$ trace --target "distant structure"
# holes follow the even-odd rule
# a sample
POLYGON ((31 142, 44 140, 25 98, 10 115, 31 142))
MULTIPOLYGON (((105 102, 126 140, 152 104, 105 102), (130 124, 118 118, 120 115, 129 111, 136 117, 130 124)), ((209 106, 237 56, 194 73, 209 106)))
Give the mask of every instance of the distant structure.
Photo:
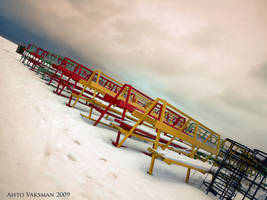
POLYGON ((18 44, 16 51, 16 53, 20 53, 18 54, 23 55, 25 47, 26 46, 22 44, 18 44))

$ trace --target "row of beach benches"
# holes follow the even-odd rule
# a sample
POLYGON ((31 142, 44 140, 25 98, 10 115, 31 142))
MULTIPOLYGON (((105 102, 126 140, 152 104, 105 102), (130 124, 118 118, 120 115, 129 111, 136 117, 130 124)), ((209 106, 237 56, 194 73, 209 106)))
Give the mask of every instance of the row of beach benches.
POLYGON ((65 105, 75 108, 79 104, 88 107, 88 114, 80 114, 85 118, 92 120, 95 126, 101 124, 112 128, 117 131, 117 136, 113 144, 118 147, 125 145, 125 140, 134 137, 152 144, 147 153, 151 155, 151 160, 149 170, 149 175, 153 173, 155 159, 160 159, 168 164, 174 164, 188 168, 185 182, 189 182, 190 170, 196 170, 202 173, 208 172, 209 168, 198 163, 209 163, 218 158, 220 148, 223 144, 223 140, 220 135, 203 124, 182 111, 162 98, 152 98, 127 83, 120 82, 99 70, 93 70, 70 58, 57 55, 34 45, 30 44, 27 47, 19 46, 21 55, 21 62, 28 66, 31 70, 41 75, 42 79, 46 80, 47 84, 54 87, 54 93, 62 96, 68 99, 65 105), (169 151, 177 153, 177 157, 166 155, 169 151), (188 159, 181 159, 181 155, 184 157, 188 159))

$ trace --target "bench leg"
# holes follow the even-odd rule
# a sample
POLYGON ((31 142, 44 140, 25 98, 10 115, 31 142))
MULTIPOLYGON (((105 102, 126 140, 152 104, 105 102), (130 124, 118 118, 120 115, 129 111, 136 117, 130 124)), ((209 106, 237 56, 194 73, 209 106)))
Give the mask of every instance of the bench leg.
MULTIPOLYGON (((149 172, 148 172, 151 176, 153 174, 153 170, 156 157, 156 154, 154 153, 152 153, 152 157, 150 165, 149 172)), ((157 150, 159 142, 160 136, 160 131, 161 130, 157 129, 157 136, 156 140, 154 144, 154 147, 152 147, 156 150, 157 150)))
POLYGON ((185 182, 188 183, 189 181, 190 173, 191 169, 189 168, 188 168, 185 182))
POLYGON ((131 136, 131 133, 127 133, 129 134, 125 135, 121 142, 116 146, 119 148, 120 148, 126 140, 127 139, 131 136))

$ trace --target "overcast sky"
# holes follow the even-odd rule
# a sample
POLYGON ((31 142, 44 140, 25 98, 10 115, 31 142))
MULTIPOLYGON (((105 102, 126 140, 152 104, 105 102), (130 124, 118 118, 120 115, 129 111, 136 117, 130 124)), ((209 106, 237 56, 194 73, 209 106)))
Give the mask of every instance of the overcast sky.
POLYGON ((134 1, 116 0, 26 0, 0 0, 0 16, 15 22, 36 36, 42 36, 45 40, 45 46, 49 48, 56 47, 58 51, 68 49, 75 53, 74 57, 80 59, 82 63, 88 64, 103 71, 124 82, 129 83, 153 97, 161 97, 174 104, 179 108, 222 135, 233 138, 247 145, 267 151, 267 11, 267 0, 188 0, 184 1, 180 0, 138 0, 134 1))

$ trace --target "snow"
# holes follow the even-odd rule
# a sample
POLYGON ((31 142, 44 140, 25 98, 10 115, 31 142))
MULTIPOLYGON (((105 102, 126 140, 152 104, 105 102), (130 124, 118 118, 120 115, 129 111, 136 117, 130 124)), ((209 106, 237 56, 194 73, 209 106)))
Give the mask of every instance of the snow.
MULTIPOLYGON (((128 139, 125 144, 129 148, 116 148, 111 144, 111 140, 116 138, 116 131, 100 126, 94 127, 91 122, 82 118, 79 109, 75 109, 65 106, 67 99, 56 95, 52 92, 52 88, 45 84, 35 73, 31 71, 19 61, 19 55, 15 53, 16 45, 0 37, 0 62, 1 66, 0 81, 0 113, 0 199, 13 199, 7 196, 8 192, 70 192, 71 196, 64 199, 79 200, 146 199, 165 199, 169 200, 176 199, 217 199, 198 189, 205 176, 198 172, 192 173, 189 184, 185 184, 186 168, 167 164, 161 161, 156 161, 153 177, 147 174, 151 158, 140 152, 140 150, 146 150, 151 144, 132 139, 128 139)), ((62 199, 64 198, 48 198, 52 199, 62 199)), ((28 199, 24 197, 19 199, 28 199)))
POLYGON ((203 162, 199 160, 193 159, 183 155, 176 155, 178 154, 174 152, 167 149, 165 150, 158 149, 157 152, 158 153, 164 157, 168 158, 169 159, 173 159, 171 160, 177 161, 181 163, 183 163, 194 167, 208 171, 211 167, 211 165, 207 162, 203 162))

